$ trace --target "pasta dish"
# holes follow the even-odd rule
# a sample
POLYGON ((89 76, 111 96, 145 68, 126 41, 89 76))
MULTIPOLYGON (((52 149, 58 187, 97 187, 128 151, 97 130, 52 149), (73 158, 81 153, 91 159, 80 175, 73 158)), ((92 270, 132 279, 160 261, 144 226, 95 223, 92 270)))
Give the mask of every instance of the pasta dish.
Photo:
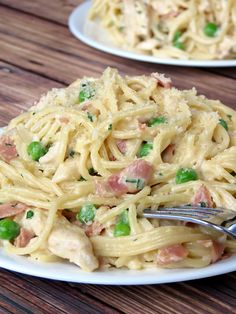
POLYGON ((108 31, 115 45, 124 49, 129 50, 162 58, 168 58, 202 60, 229 59, 235 59, 236 55, 236 0, 166 0, 164 1, 156 0, 94 0, 89 14, 89 18, 98 22, 108 31))
POLYGON ((204 267, 236 252, 236 242, 225 235, 198 225, 174 221, 141 218, 141 213, 146 208, 157 210, 164 207, 191 204, 199 206, 225 207, 236 211, 236 112, 219 101, 210 100, 197 94, 195 89, 181 91, 173 87, 170 79, 161 74, 153 73, 149 76, 121 77, 116 69, 107 68, 100 78, 85 77, 76 81, 67 88, 53 89, 41 98, 37 104, 11 121, 0 138, 0 244, 9 252, 19 255, 25 255, 39 261, 47 262, 65 259, 87 271, 110 267, 134 269, 153 267, 177 268, 182 267, 204 267))

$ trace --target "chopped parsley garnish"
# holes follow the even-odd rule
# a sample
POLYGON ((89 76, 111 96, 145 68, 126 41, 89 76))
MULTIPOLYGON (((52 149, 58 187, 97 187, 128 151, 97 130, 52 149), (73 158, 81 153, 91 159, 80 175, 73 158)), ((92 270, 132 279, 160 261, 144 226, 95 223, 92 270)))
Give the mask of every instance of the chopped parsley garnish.
POLYGON ((97 171, 92 167, 88 169, 89 174, 92 176, 93 176, 97 175, 97 171))
POLYGON ((108 129, 109 131, 112 130, 112 124, 109 124, 108 129))
POLYGON ((71 158, 72 157, 73 158, 75 154, 75 151, 71 150, 69 154, 71 158))
POLYGON ((223 119, 221 119, 223 118, 219 119, 219 124, 222 125, 223 128, 227 131, 228 131, 228 126, 227 122, 223 119))
POLYGON ((34 212, 32 210, 28 210, 30 211, 27 211, 26 215, 26 219, 30 219, 34 216, 34 212))
POLYGON ((94 120, 94 116, 89 112, 87 112, 87 116, 90 121, 93 122, 94 120))
POLYGON ((201 202, 199 203, 201 207, 207 207, 207 203, 205 202, 201 202))
POLYGON ((81 83, 80 87, 79 98, 79 102, 81 103, 85 101, 86 100, 90 99, 95 96, 95 91, 93 87, 92 87, 90 82, 85 82, 81 83))
POLYGON ((86 181, 86 179, 81 176, 78 181, 83 182, 81 181, 86 181))
POLYGON ((129 178, 128 177, 125 181, 125 182, 135 184, 135 187, 140 190, 141 189, 143 189, 145 184, 144 180, 139 178, 133 178, 135 179, 129 178))

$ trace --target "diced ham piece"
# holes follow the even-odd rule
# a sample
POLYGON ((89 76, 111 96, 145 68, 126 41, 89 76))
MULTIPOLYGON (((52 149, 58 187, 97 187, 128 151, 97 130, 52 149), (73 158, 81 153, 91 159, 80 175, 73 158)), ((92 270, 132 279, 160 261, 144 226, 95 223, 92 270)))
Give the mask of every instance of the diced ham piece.
POLYGON ((68 124, 70 122, 69 118, 65 117, 63 117, 63 116, 59 118, 59 121, 64 124, 68 124))
POLYGON ((175 11, 172 11, 168 13, 163 15, 162 17, 165 19, 166 18, 171 18, 175 17, 179 15, 179 12, 175 11))
POLYGON ((137 192, 142 189, 146 185, 147 185, 153 173, 153 169, 152 165, 148 162, 142 159, 138 159, 131 164, 120 172, 121 173, 111 175, 107 181, 95 181, 96 190, 96 194, 102 196, 110 196, 112 195, 119 196, 126 193, 133 193, 137 192))
POLYGON ((168 163, 170 163, 175 151, 175 145, 173 144, 169 144, 171 145, 168 145, 166 149, 163 151, 161 155, 163 162, 168 163))
POLYGON ((145 131, 147 127, 147 125, 148 124, 139 122, 139 130, 141 131, 145 131))
POLYGON ((17 247, 26 247, 32 238, 34 238, 35 234, 31 231, 27 229, 23 228, 22 227, 19 235, 16 239, 15 238, 14 245, 17 247))
POLYGON ((27 210, 28 206, 22 203, 6 203, 1 205, 0 206, 0 219, 17 215, 27 210))
POLYGON ((125 154, 127 150, 127 148, 126 141, 124 140, 117 140, 116 144, 119 150, 122 154, 125 154))
POLYGON ((166 78, 164 74, 162 74, 155 72, 157 73, 152 73, 151 76, 156 79, 157 83, 157 85, 158 85, 165 88, 171 88, 172 86, 172 82, 170 78, 166 78))
POLYGON ((212 245, 213 249, 212 254, 212 263, 214 263, 219 260, 220 260, 224 252, 225 246, 225 245, 226 244, 215 241, 212 241, 212 245))
POLYGON ((91 102, 89 101, 84 101, 82 105, 81 106, 81 110, 83 111, 87 111, 89 107, 91 104, 91 102))
POLYGON ((2 158, 5 162, 9 162, 13 159, 15 159, 18 155, 16 148, 16 147, 13 140, 7 135, 4 135, 0 137, 0 158, 2 158))
POLYGON ((201 205, 201 203, 205 203, 207 207, 213 207, 213 202, 210 193, 207 188, 203 185, 201 185, 199 189, 197 191, 193 199, 192 204, 193 205, 198 206, 196 205, 201 205))
POLYGON ((90 236, 95 236, 100 235, 103 230, 104 230, 104 226, 100 223, 96 221, 94 222, 90 225, 85 225, 85 232, 87 236, 92 237, 90 236))
POLYGON ((116 158, 112 155, 110 155, 109 160, 112 161, 116 161, 116 158))
POLYGON ((121 176, 121 172, 120 174, 115 174, 109 177, 108 180, 108 184, 109 188, 113 193, 113 194, 118 196, 124 194, 128 192, 128 185, 124 182, 123 181, 123 177, 121 176))
POLYGON ((158 250, 158 252, 156 258, 157 264, 162 265, 170 264, 171 263, 175 263, 181 261, 186 258, 188 254, 188 250, 182 245, 181 244, 177 244, 158 250))
POLYGON ((224 251, 225 247, 225 243, 221 243, 217 241, 209 239, 210 240, 202 240, 196 241, 202 245, 207 248, 211 248, 212 252, 212 263, 214 263, 222 258, 224 251))

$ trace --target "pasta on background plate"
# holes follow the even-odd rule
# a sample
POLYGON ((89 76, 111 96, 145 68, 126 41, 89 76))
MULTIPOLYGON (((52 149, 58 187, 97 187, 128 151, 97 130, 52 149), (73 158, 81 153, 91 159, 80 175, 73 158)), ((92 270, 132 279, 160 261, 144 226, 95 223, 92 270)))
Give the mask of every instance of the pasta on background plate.
POLYGON ((189 59, 196 60, 235 59, 236 55, 236 0, 164 0, 93 0, 89 16, 91 20, 98 21, 104 28, 108 30, 115 45, 125 49, 162 58, 189 59))
POLYGON ((173 87, 170 79, 161 74, 121 77, 116 69, 107 68, 100 78, 85 77, 76 81, 67 88, 50 90, 37 104, 11 121, 0 138, 0 237, 3 248, 15 254, 25 255, 37 260, 47 262, 65 259, 87 271, 111 267, 137 269, 152 267, 178 268, 183 267, 204 267, 236 252, 236 242, 222 234, 197 225, 175 221, 139 218, 145 208, 156 210, 163 207, 191 204, 202 206, 229 208, 236 211, 236 112, 219 101, 211 100, 197 94, 195 89, 181 91, 173 87))

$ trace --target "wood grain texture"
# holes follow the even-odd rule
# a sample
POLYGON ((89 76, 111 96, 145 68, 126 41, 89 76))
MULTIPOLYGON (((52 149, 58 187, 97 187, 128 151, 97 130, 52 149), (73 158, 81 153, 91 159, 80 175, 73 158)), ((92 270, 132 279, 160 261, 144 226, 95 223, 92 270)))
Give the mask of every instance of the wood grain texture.
POLYGON ((63 85, 54 81, 53 81, 30 72, 27 72, 21 69, 16 67, 0 61, 0 127, 1 127, 7 124, 11 118, 18 115, 22 110, 26 110, 28 107, 32 106, 34 102, 38 100, 40 96, 46 92, 50 88, 56 87, 54 88, 62 87, 63 85))
MULTIPOLYGON (((99 76, 107 65, 118 68, 121 73, 131 75, 149 73, 156 71, 163 72, 172 77, 175 85, 180 88, 190 88, 194 86, 202 93, 211 98, 220 100, 236 109, 236 73, 235 68, 227 69, 203 69, 174 67, 148 64, 127 60, 100 52, 84 45, 72 36, 66 26, 68 16, 72 9, 82 1, 78 0, 39 0, 35 1, 25 0, 0 0, 0 126, 6 125, 9 120, 30 106, 44 93, 52 87, 62 87, 81 76, 99 76)), ((227 314, 236 313, 236 273, 190 282, 151 286, 123 287, 100 286, 94 285, 69 285, 65 283, 40 279, 0 270, 0 313, 12 313, 16 314, 31 313, 53 314, 58 313, 89 313, 168 314, 184 313, 189 314, 227 314)))
POLYGON ((121 73, 133 75, 142 74, 149 74, 154 71, 163 72, 172 77, 175 86, 179 88, 183 88, 187 89, 195 86, 199 92, 210 98, 224 100, 225 103, 231 106, 235 106, 236 91, 234 79, 224 77, 224 83, 222 83, 222 76, 199 69, 191 69, 191 73, 188 68, 173 67, 160 65, 147 64, 124 59, 106 54, 95 50, 81 43, 70 34, 68 29, 63 26, 53 24, 55 23, 42 20, 36 17, 32 17, 27 14, 16 12, 3 7, 2 10, 2 23, 0 23, 0 37, 1 45, 0 58, 11 64, 17 65, 23 68, 34 72, 56 81, 68 84, 77 78, 84 75, 93 76, 100 76, 101 73, 108 65, 119 69, 121 73))

